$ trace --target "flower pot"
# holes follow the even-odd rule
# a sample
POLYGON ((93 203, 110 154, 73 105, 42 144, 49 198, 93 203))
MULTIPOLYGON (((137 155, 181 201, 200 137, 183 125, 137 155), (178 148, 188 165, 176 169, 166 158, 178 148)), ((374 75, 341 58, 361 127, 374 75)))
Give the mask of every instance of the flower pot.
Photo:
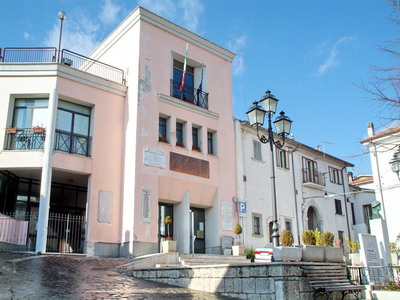
POLYGON ((350 253, 349 256, 350 262, 351 260, 351 265, 354 266, 358 266, 362 265, 360 263, 360 253, 350 253))
POLYGON ((7 134, 16 134, 18 130, 17 128, 7 128, 6 131, 7 134))
POLYGON ((232 255, 235 256, 244 256, 245 254, 245 249, 244 245, 236 245, 232 246, 232 255))
POLYGON ((302 251, 302 261, 313 262, 323 262, 324 260, 324 248, 320 246, 310 245, 304 245, 301 247, 302 251))
POLYGON ((167 240, 162 242, 162 247, 163 253, 176 252, 177 245, 177 241, 169 240, 167 240))
POLYGON ((40 134, 44 133, 44 128, 43 128, 37 127, 39 128, 35 128, 31 129, 34 131, 32 132, 36 134, 40 134))
POLYGON ((327 262, 334 262, 343 263, 344 261, 343 252, 343 248, 341 247, 335 247, 323 246, 324 250, 324 261, 327 262))
POLYGON ((273 247, 273 260, 276 261, 300 261, 302 258, 302 248, 296 247, 273 247))

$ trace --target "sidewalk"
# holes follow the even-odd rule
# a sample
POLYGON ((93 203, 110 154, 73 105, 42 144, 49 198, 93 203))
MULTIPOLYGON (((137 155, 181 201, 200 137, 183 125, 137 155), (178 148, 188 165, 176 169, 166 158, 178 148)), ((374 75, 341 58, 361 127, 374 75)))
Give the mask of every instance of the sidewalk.
POLYGON ((212 299, 231 299, 216 295, 137 279, 119 273, 114 269, 119 265, 129 262, 131 259, 121 258, 89 258, 78 256, 45 255, 39 256, 24 254, 0 252, 0 299, 119 299, 212 299))

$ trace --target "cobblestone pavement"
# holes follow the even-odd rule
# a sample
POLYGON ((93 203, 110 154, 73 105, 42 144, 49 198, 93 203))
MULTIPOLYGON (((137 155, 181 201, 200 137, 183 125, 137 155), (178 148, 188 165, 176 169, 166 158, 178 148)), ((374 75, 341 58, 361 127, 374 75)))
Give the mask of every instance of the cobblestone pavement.
POLYGON ((20 254, 0 252, 0 299, 128 299, 212 299, 232 299, 227 297, 152 282, 136 279, 126 275, 118 273, 114 268, 130 260, 122 258, 90 258, 70 256, 30 256, 26 254, 20 254))

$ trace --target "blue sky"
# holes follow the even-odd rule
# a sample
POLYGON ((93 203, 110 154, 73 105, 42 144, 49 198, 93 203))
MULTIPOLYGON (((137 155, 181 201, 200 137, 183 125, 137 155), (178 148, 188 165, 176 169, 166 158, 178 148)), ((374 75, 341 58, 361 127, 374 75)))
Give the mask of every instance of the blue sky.
POLYGON ((352 171, 356 174, 370 172, 369 155, 363 154, 366 150, 358 141, 366 137, 367 123, 372 121, 378 129, 385 129, 385 111, 368 99, 368 95, 353 84, 368 83, 375 74, 371 69, 371 65, 388 66, 396 63, 393 58, 381 52, 377 46, 396 38, 397 28, 390 19, 393 11, 387 0, 264 0, 237 1, 233 0, 130 0, 90 0, 85 1, 71 0, 16 0, 2 2, 0 13, 0 47, 58 46, 59 28, 58 12, 62 10, 67 14, 63 34, 63 48, 88 55, 138 4, 236 53, 232 69, 234 116, 241 119, 246 119, 245 113, 254 100, 259 100, 268 88, 279 99, 278 110, 284 110, 293 121, 292 131, 296 140, 313 147, 321 146, 325 152, 353 163, 355 167, 352 171))

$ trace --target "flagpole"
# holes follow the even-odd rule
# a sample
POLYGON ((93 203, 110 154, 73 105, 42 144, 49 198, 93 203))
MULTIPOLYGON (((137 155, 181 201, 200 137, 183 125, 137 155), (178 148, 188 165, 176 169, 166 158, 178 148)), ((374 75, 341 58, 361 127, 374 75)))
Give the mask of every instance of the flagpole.
POLYGON ((179 89, 181 93, 181 98, 182 100, 184 95, 183 93, 185 80, 186 72, 187 61, 188 53, 188 42, 186 45, 186 50, 184 60, 184 64, 182 76, 181 84, 179 89))

